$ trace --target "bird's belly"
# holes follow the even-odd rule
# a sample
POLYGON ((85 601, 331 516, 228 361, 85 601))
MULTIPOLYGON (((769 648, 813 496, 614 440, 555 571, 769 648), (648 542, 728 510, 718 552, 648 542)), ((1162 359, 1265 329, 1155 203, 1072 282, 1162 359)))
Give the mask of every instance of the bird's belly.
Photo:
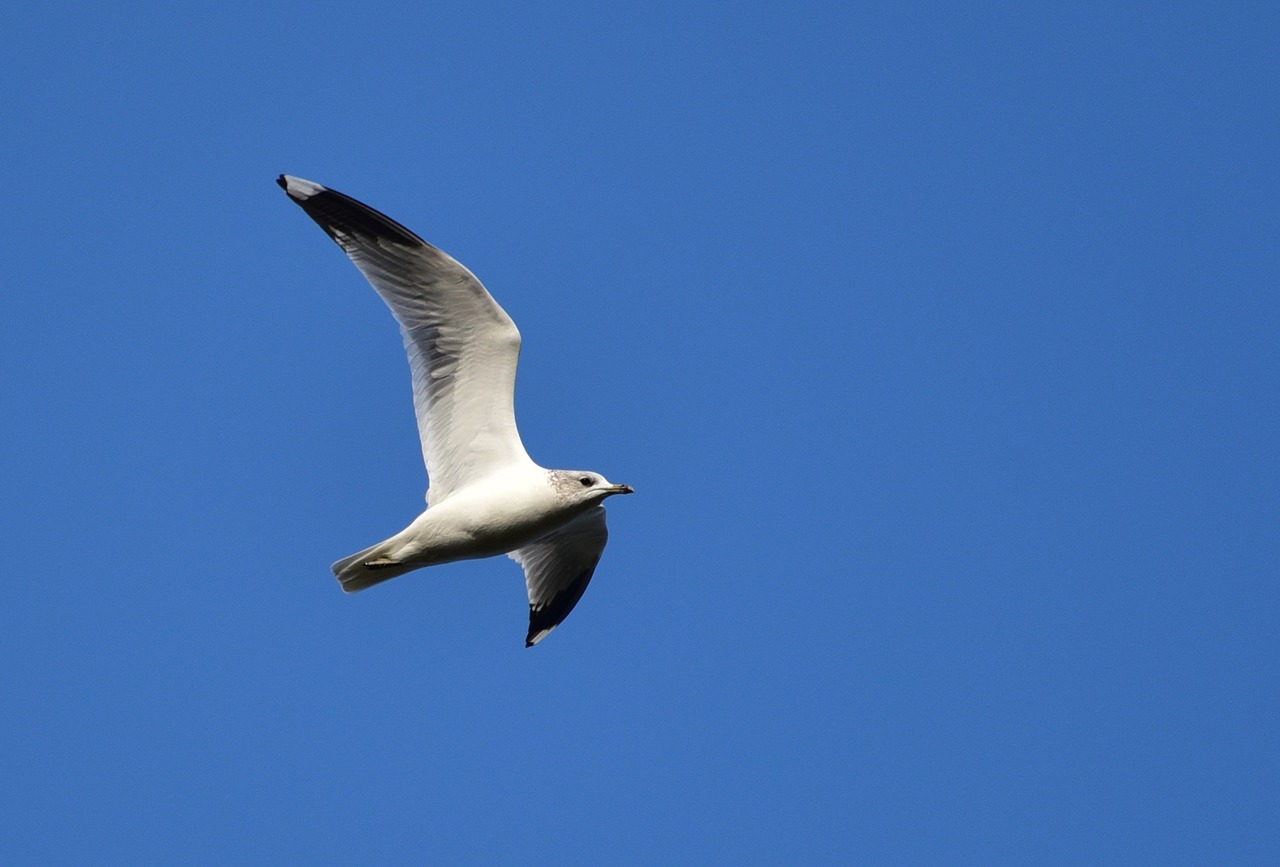
POLYGON ((571 519, 573 514, 540 499, 513 497, 489 497, 478 496, 446 501, 427 510, 413 525, 420 531, 414 534, 422 543, 421 552, 405 553, 426 565, 502 555, 535 541, 571 519))

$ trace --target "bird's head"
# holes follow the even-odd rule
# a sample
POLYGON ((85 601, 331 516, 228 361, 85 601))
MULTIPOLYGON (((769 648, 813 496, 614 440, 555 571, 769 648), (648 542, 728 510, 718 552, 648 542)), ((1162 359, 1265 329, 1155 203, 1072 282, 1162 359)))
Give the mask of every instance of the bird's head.
POLYGON ((551 481, 557 492, 563 497, 576 504, 589 505, 598 504, 608 497, 617 494, 630 494, 635 492, 631 486, 623 484, 613 484, 600 474, 588 471, 566 470, 555 470, 550 472, 551 481))

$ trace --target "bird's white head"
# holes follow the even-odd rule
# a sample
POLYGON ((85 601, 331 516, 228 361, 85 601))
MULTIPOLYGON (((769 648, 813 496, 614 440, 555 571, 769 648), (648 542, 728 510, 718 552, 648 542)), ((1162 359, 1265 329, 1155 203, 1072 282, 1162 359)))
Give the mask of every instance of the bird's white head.
POLYGON ((588 471, 566 470, 551 470, 549 474, 550 481, 559 496, 577 505, 594 505, 615 494, 630 494, 635 492, 630 485, 612 483, 600 474, 588 471))

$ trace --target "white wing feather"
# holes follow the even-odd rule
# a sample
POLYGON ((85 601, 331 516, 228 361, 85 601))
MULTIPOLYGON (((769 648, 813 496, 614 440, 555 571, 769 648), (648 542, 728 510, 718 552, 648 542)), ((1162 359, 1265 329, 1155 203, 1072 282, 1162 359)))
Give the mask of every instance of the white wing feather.
POLYGON ((514 417, 514 385, 521 341, 516 325, 468 269, 390 218, 354 199, 310 181, 283 175, 279 182, 289 195, 338 243, 386 303, 399 323, 410 366, 418 427, 429 480, 428 505, 438 504, 453 492, 504 467, 521 463, 533 464, 521 442, 514 417))

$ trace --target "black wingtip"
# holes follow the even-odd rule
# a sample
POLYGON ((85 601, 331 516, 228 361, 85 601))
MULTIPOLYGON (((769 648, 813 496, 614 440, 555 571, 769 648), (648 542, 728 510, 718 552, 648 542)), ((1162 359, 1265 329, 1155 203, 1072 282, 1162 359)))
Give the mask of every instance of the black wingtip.
POLYGON ((542 640, 559 626, 568 616, 581 599, 594 572, 596 564, 593 563, 589 568, 582 571, 573 582, 563 588, 553 597, 542 605, 530 605, 529 631, 526 640, 526 648, 542 640))
POLYGON ((525 648, 530 648, 539 643, 542 639, 546 637, 546 633, 539 629, 534 628, 531 624, 526 637, 525 644, 525 648))
POLYGON ((289 197, 333 238, 339 241, 339 234, 362 236, 410 247, 430 246, 413 232, 380 212, 351 197, 311 181, 282 174, 277 181, 289 197))

